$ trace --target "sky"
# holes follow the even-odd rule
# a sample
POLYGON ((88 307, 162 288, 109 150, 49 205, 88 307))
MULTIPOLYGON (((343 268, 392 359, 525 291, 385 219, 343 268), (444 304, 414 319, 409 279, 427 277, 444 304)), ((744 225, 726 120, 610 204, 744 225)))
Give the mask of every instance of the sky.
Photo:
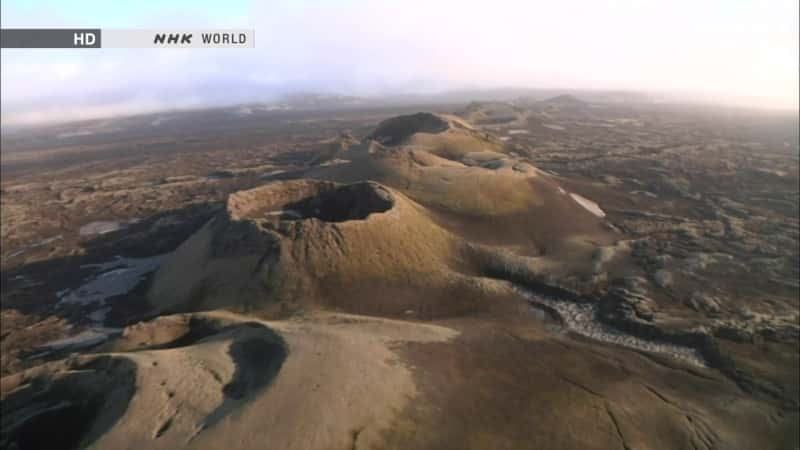
POLYGON ((550 1, 386 0, 260 0, 142 0, 123 2, 103 0, 2 0, 0 18, 3 28, 69 27, 88 28, 230 28, 255 30, 256 49, 147 49, 37 50, 3 49, 0 55, 2 124, 26 124, 268 100, 289 92, 314 92, 372 96, 439 92, 458 89, 509 88, 604 89, 652 92, 744 106, 798 110, 800 1, 794 0, 574 0, 550 1))

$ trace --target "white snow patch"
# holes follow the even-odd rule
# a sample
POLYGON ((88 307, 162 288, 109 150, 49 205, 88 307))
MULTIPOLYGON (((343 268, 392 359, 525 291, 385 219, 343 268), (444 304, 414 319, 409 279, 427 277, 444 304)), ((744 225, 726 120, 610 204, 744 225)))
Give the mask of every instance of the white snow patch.
POLYGON ((85 236, 99 234, 105 234, 111 232, 116 231, 122 228, 121 222, 113 221, 94 221, 80 227, 79 232, 79 236, 85 236))
POLYGON ((598 204, 581 196, 574 193, 570 193, 570 196, 579 204, 587 210, 596 216, 602 218, 606 215, 602 209, 598 205, 598 204))
POLYGON ((43 246, 49 244, 58 240, 62 239, 63 235, 58 235, 52 237, 41 240, 29 246, 31 248, 43 246))
POLYGON ((20 255, 28 250, 46 245, 56 241, 62 239, 63 235, 59 235, 44 239, 29 245, 22 247, 11 252, 5 255, 8 259, 20 255))
POLYGON ((262 174, 260 178, 263 179, 268 179, 272 177, 286 172, 285 170, 272 170, 274 171, 269 171, 262 174))
POLYGON ((20 255, 26 251, 28 249, 26 248, 22 248, 13 251, 7 254, 7 257, 10 258, 20 255))
POLYGON ((53 352, 66 350, 73 351, 92 347, 104 342, 112 336, 120 334, 123 330, 115 328, 94 327, 83 331, 73 336, 54 340, 47 343, 38 348, 39 352, 28 358, 34 358, 41 357, 53 352))
POLYGON ((653 198, 657 198, 658 197, 656 194, 649 191, 641 190, 633 190, 635 191, 630 191, 630 194, 637 195, 641 195, 653 198))
POLYGON ((270 211, 265 213, 265 216, 287 216, 295 218, 302 218, 302 217, 301 213, 295 210, 287 209, 288 210, 284 210, 270 211))
POLYGON ((352 161, 345 159, 336 158, 329 161, 323 162, 325 163, 320 164, 320 166, 330 166, 344 164, 349 163, 352 161))
POLYGON ((83 348, 95 345, 106 340, 108 336, 107 334, 90 329, 82 332, 74 336, 51 341, 43 345, 42 347, 51 351, 64 349, 65 348, 83 348))
POLYGON ((159 266, 164 255, 158 255, 153 257, 143 258, 126 258, 118 257, 114 260, 106 263, 85 265, 81 267, 95 267, 99 274, 91 277, 81 286, 60 296, 60 303, 85 305, 95 303, 102 302, 111 297, 126 294, 135 288, 143 278, 145 274, 155 271, 159 266))

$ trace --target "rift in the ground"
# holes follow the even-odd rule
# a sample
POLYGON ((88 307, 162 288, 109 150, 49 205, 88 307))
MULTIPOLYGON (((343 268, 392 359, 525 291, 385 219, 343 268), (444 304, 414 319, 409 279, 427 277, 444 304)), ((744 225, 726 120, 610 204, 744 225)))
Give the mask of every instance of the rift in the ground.
POLYGON ((327 449, 798 449, 798 274, 798 122, 796 116, 615 101, 612 94, 589 102, 567 95, 548 98, 419 107, 330 105, 324 109, 260 106, 157 114, 12 131, 2 136, 2 409, 0 448, 327 449))

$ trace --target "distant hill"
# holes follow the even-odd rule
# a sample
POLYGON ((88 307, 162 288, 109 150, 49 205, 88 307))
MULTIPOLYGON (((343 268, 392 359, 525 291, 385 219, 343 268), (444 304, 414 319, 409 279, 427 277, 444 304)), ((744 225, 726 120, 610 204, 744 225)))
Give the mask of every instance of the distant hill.
POLYGON ((566 94, 553 97, 540 102, 538 102, 542 104, 563 107, 573 107, 580 108, 584 107, 588 105, 588 103, 575 97, 576 96, 566 94))
POLYGON ((470 123, 478 125, 507 124, 519 120, 523 113, 516 107, 510 103, 502 102, 483 102, 473 101, 462 111, 457 114, 462 117, 470 123))
POLYGON ((310 93, 292 93, 284 96, 276 102, 281 105, 290 109, 320 109, 357 106, 366 103, 365 99, 357 96, 334 94, 310 93))

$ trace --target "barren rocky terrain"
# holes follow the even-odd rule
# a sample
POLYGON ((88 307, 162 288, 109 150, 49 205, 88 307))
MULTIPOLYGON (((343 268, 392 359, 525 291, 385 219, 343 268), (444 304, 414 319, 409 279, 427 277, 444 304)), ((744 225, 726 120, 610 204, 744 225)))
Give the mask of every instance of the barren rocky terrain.
POLYGON ((251 448, 312 449, 800 449, 800 282, 798 116, 780 113, 658 104, 587 101, 565 94, 554 98, 389 108, 299 111, 221 109, 150 115, 18 130, 2 135, 2 331, 0 448, 251 448))

